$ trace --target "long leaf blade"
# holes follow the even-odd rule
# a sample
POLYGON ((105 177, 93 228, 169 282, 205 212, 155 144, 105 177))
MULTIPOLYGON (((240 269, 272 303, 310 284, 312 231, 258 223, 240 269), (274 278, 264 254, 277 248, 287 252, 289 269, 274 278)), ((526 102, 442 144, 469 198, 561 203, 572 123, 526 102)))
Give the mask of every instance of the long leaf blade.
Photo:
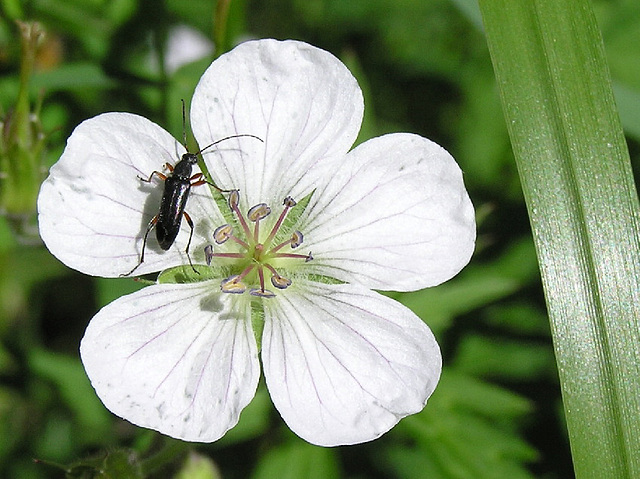
POLYGON ((480 0, 484 24, 531 221, 550 317, 575 468, 577 477, 612 478, 640 478, 640 211, 627 149, 614 101, 601 38, 588 0, 480 0))

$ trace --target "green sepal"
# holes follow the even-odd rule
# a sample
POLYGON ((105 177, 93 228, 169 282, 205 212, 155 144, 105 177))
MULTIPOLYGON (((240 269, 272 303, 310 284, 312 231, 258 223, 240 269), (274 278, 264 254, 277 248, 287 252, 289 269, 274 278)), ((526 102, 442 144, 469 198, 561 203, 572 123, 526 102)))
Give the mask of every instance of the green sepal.
POLYGON ((193 268, 188 264, 174 267, 164 270, 158 275, 157 282, 159 284, 163 284, 172 283, 176 284, 195 283, 215 279, 219 279, 228 276, 221 273, 221 268, 217 268, 205 265, 195 264, 194 263, 193 268))
POLYGON ((348 283, 333 277, 317 274, 310 274, 305 277, 308 281, 313 281, 318 283, 327 284, 344 284, 348 283))
POLYGON ((234 215, 228 203, 228 197, 221 192, 212 187, 210 187, 215 202, 224 218, 226 223, 234 223, 235 219, 234 215))
POLYGON ((258 301, 251 301, 251 319, 252 327, 256 341, 258 353, 261 351, 261 342, 264 326, 264 309, 262 301, 268 301, 276 298, 261 299, 258 301))

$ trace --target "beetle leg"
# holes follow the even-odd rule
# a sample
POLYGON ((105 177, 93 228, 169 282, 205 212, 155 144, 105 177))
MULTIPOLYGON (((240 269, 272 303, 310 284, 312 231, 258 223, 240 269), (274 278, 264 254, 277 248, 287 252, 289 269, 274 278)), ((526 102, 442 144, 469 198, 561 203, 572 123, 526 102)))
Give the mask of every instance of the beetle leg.
POLYGON ((212 182, 210 182, 204 177, 203 173, 195 173, 190 179, 192 187, 196 186, 200 186, 206 184, 212 186, 220 192, 225 193, 231 192, 233 190, 226 190, 222 189, 216 185, 212 182))
POLYGON ((148 179, 138 176, 138 178, 142 181, 149 183, 151 182, 153 176, 156 175, 162 180, 165 181, 167 178, 167 176, 162 173, 157 171, 153 171, 150 175, 148 179))
POLYGON ((140 259, 137 265, 131 270, 128 273, 119 275, 122 277, 131 275, 144 261, 144 254, 146 246, 148 236, 151 230, 154 228, 158 221, 158 215, 155 215, 148 224, 143 240, 142 250, 140 259))
POLYGON ((189 254, 189 249, 193 234, 194 229, 194 225, 192 220, 186 211, 182 213, 187 222, 190 228, 190 234, 185 252, 186 252, 189 263, 195 273, 199 274, 199 273, 195 268, 192 262, 191 258, 189 254))

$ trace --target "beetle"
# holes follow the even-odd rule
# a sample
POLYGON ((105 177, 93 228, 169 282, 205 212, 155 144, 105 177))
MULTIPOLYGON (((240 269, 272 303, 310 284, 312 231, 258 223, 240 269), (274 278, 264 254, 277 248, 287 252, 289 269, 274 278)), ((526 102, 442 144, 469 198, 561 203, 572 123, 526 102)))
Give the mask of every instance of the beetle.
MULTIPOLYGON (((190 228, 190 234, 185 251, 190 265, 194 272, 199 273, 194 267, 189 253, 189 249, 193 234, 194 226, 193 220, 185 210, 188 198, 192 187, 208 184, 223 193, 232 191, 222 189, 212 182, 208 181, 201 172, 192 175, 193 166, 197 164, 198 160, 197 155, 202 153, 209 148, 229 139, 241 137, 251 137, 263 141, 258 136, 247 134, 239 134, 226 137, 216 141, 194 153, 186 152, 174 166, 168 163, 163 166, 170 172, 166 175, 158 171, 153 171, 148 178, 137 177, 142 181, 150 184, 154 175, 164 181, 164 188, 158 213, 149 221, 144 235, 141 255, 138 263, 127 273, 120 276, 130 276, 144 261, 144 253, 148 237, 152 229, 156 229, 156 236, 159 246, 166 251, 173 245, 178 234, 183 216, 190 228)), ((183 123, 184 121, 184 102, 183 104, 183 123)), ((184 140, 186 149, 186 131, 184 140)))

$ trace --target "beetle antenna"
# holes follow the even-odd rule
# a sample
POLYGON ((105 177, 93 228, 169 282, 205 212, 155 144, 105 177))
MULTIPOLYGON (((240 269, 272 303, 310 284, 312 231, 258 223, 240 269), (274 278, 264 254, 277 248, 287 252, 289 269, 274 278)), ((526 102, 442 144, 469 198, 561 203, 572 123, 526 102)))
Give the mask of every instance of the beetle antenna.
POLYGON ((260 137, 250 134, 236 134, 238 135, 233 135, 225 137, 214 142, 201 149, 197 152, 194 154, 202 154, 205 150, 222 142, 230 139, 242 137, 249 137, 254 138, 264 143, 264 142, 260 137))
MULTIPOLYGON (((197 155, 202 153, 209 148, 217 144, 230 139, 242 137, 249 137, 254 138, 264 143, 264 142, 260 137, 250 134, 237 134, 235 135, 227 136, 212 143, 201 149, 193 155, 197 155)), ((182 105, 183 132, 183 145, 188 152, 187 142, 186 131, 186 122, 185 103, 184 99, 181 99, 182 105)))
POLYGON ((188 152, 187 144, 186 131, 186 120, 185 107, 185 103, 184 99, 181 99, 182 105, 182 109, 183 129, 183 144, 185 148, 188 152))

